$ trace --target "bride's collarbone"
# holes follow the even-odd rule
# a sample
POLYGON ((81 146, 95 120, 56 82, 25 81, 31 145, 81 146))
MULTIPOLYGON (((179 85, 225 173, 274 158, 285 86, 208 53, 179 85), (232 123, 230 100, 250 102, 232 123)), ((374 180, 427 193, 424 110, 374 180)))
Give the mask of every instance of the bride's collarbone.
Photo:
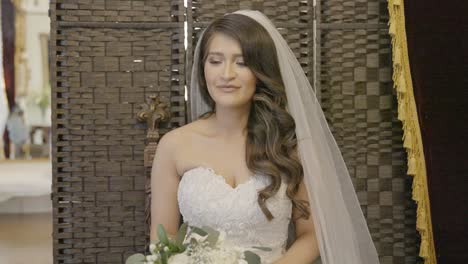
POLYGON ((248 168, 245 159, 245 153, 238 149, 226 147, 198 146, 196 147, 192 145, 187 145, 187 147, 179 152, 178 153, 176 160, 178 170, 182 176, 185 172, 198 167, 202 167, 209 168, 218 174, 224 177, 229 181, 238 179, 243 181, 245 175, 250 175, 252 174, 248 168))
POLYGON ((251 172, 246 168, 242 169, 240 165, 237 169, 228 169, 227 170, 227 166, 222 166, 212 165, 216 163, 202 162, 197 162, 193 163, 187 164, 181 169, 180 177, 185 177, 186 172, 192 171, 198 169, 207 169, 216 176, 223 178, 225 182, 234 188, 239 185, 249 181, 253 176, 251 172), (220 169, 225 167, 226 169, 220 169))
POLYGON ((225 181, 232 186, 236 186, 249 180, 253 174, 247 167, 245 159, 245 145, 239 140, 225 140, 202 133, 194 127, 187 126, 181 134, 182 137, 175 152, 176 167, 180 177, 183 177, 186 172, 200 167, 212 170, 214 174, 224 178, 225 181))

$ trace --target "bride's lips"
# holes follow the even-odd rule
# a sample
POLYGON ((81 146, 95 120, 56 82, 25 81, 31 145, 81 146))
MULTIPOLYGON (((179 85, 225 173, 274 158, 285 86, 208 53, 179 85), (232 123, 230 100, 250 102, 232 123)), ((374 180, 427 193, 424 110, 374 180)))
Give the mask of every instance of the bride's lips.
POLYGON ((231 85, 220 85, 216 86, 216 87, 223 90, 224 91, 232 91, 236 90, 240 88, 239 86, 231 85))

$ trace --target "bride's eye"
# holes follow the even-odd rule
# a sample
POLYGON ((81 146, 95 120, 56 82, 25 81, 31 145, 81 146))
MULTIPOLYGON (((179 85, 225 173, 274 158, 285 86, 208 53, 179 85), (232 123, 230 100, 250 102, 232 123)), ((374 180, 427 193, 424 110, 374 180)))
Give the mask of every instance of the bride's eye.
POLYGON ((207 61, 211 64, 220 64, 221 62, 221 60, 214 59, 210 59, 207 61))
POLYGON ((236 63, 240 66, 246 66, 245 62, 243 61, 239 61, 236 63))

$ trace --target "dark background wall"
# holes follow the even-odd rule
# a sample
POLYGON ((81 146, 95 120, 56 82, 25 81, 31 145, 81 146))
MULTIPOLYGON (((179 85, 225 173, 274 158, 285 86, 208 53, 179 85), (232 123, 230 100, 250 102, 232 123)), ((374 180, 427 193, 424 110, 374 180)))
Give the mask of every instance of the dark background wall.
POLYGON ((468 258, 468 188, 468 112, 468 3, 464 1, 448 1, 450 2, 412 0, 405 2, 406 27, 409 57, 415 97, 417 105, 426 162, 430 201, 437 262, 443 264, 468 263, 468 258))

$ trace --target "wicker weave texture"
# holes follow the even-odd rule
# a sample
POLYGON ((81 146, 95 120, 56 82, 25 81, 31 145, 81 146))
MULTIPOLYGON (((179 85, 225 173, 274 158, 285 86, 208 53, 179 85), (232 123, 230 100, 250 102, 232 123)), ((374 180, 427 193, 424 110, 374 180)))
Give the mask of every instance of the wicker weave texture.
POLYGON ((174 15, 183 12, 183 1, 169 1, 165 4, 160 1, 58 1, 51 3, 51 51, 52 61, 51 78, 53 97, 53 165, 54 263, 123 263, 129 254, 144 251, 147 242, 145 218, 145 183, 148 172, 144 169, 143 161, 146 133, 146 124, 137 122, 136 115, 149 95, 160 94, 170 100, 172 119, 160 133, 186 123, 184 91, 185 79, 185 58, 183 24, 183 16, 174 15), (97 21, 123 21, 121 16, 131 17, 132 12, 146 12, 144 16, 135 15, 131 24, 112 23, 100 25, 91 23, 97 21), (159 20, 165 23, 160 27, 159 20), (144 22, 151 18, 151 23, 144 22), (161 5, 162 9, 154 8, 161 5))
POLYGON ((181 8, 180 1, 168 0, 170 1, 136 0, 74 0, 64 1, 57 1, 56 10, 56 15, 59 21, 63 21, 76 22, 80 21, 89 22, 173 22, 182 21, 179 16, 183 16, 184 9, 181 8))
POLYGON ((388 4, 386 0, 322 0, 320 9, 321 17, 321 23, 331 23, 335 24, 348 23, 361 23, 370 24, 387 23, 389 18, 387 7, 388 4))
MULTIPOLYGON (((406 175, 406 158, 402 140, 402 125, 397 118, 397 102, 393 92, 391 76, 391 47, 388 29, 360 29, 358 25, 354 30, 340 20, 329 29, 323 28, 318 31, 320 55, 318 59, 321 97, 322 106, 351 175, 372 236, 378 250, 382 264, 390 264, 417 263, 418 237, 415 227, 416 212, 414 203, 411 199, 411 177, 406 175)), ((342 16, 340 7, 332 8, 330 1, 322 1, 324 9, 321 13, 323 21, 333 21, 337 17, 342 16)), ((364 18, 366 9, 361 9, 364 18)), ((360 11, 347 8, 353 12, 360 11)), ((386 17, 385 13, 378 17, 386 17)), ((371 27, 379 27, 370 23, 371 27)))
POLYGON ((197 1, 192 1, 193 13, 193 18, 195 22, 210 22, 214 19, 222 16, 227 13, 233 12, 242 9, 260 10, 276 24, 283 24, 281 23, 289 24, 308 23, 313 18, 311 15, 312 1, 265 0, 232 0, 222 0, 218 1, 204 0, 199 0, 197 1))

